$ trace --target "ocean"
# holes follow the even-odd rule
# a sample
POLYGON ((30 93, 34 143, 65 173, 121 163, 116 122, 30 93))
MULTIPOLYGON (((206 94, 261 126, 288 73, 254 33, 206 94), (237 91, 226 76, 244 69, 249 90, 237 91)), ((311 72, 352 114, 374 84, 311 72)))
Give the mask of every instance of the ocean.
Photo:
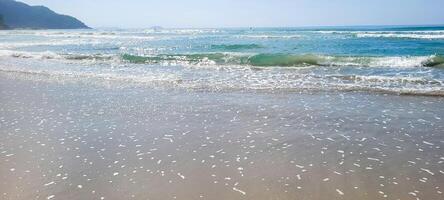
POLYGON ((122 29, 68 30, 41 31, 37 30, 16 30, 0 32, 1 71, 46 75, 51 78, 88 79, 92 81, 114 80, 123 84, 143 84, 149 86, 212 90, 230 90, 301 91, 308 90, 337 91, 360 91, 405 94, 443 96, 444 64, 444 27, 402 27, 285 28, 217 29, 146 29, 128 30, 122 29))
POLYGON ((0 199, 15 200, 44 199, 82 200, 87 199, 114 200, 128 199, 141 200, 184 200, 197 199, 220 200, 336 200, 420 199, 433 200, 444 199, 444 27, 327 27, 317 28, 169 29, 25 30, 0 31, 0 199))

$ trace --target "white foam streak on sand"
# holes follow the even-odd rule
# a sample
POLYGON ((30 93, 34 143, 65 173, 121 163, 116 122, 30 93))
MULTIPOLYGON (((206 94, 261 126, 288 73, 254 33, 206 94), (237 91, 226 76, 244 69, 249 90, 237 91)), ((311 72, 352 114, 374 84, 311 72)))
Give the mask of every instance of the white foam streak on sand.
POLYGON ((336 188, 337 193, 342 196, 343 195, 345 194, 341 191, 342 190, 337 189, 336 188))
POLYGON ((428 173, 433 176, 435 174, 428 169, 422 168, 421 168, 421 170, 428 173))
POLYGON ((242 195, 246 195, 246 192, 243 191, 234 187, 233 190, 242 194, 242 195))

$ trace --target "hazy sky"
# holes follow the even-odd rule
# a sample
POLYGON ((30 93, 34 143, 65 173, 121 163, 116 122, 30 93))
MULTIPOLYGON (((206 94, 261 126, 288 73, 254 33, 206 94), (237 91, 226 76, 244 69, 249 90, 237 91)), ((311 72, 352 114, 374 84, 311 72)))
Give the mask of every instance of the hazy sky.
POLYGON ((77 17, 88 25, 94 27, 144 28, 156 25, 167 27, 249 27, 316 26, 369 25, 394 25, 417 24, 444 24, 444 0, 20 0, 31 5, 44 5, 60 13, 67 14, 77 17))

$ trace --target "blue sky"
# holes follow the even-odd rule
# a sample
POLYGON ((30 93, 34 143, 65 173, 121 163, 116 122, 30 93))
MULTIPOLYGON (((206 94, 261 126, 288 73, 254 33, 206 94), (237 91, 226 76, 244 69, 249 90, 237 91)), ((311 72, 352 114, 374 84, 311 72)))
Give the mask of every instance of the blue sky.
POLYGON ((361 25, 395 25, 444 24, 444 0, 19 0, 32 5, 44 5, 57 12, 74 16, 85 22, 88 26, 99 27, 144 28, 157 25, 165 27, 284 27, 311 26, 338 26, 361 25))

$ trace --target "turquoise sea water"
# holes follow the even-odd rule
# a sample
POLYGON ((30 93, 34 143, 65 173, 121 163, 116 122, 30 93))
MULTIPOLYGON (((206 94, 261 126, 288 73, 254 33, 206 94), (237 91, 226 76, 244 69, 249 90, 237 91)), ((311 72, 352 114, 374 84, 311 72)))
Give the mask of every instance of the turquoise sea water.
POLYGON ((226 29, 136 29, 132 30, 110 29, 82 30, 16 30, 0 32, 0 71, 33 75, 44 75, 51 79, 84 79, 94 81, 113 81, 125 84, 139 84, 158 87, 174 87, 194 89, 223 90, 278 90, 297 91, 306 90, 361 91, 444 96, 444 27, 366 27, 314 28, 260 28, 226 29))

